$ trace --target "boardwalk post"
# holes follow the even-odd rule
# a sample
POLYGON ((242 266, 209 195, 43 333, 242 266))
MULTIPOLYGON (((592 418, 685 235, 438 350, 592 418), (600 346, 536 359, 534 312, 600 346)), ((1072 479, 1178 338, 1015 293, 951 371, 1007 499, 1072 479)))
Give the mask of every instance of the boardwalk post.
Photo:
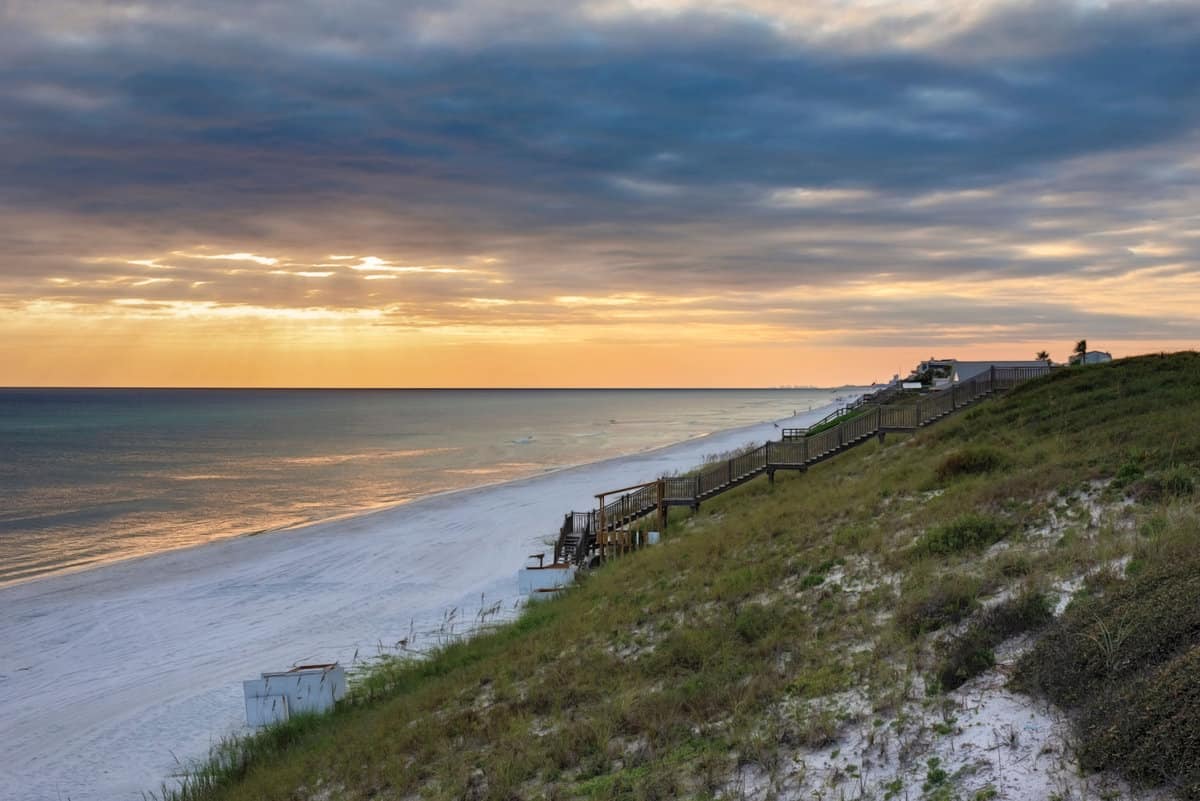
POLYGON ((665 478, 658 478, 657 485, 658 517, 660 537, 665 535, 667 524, 667 508, 665 498, 665 478))
POLYGON ((601 560, 603 560, 605 556, 606 525, 604 503, 604 494, 598 496, 599 504, 599 510, 597 532, 596 536, 597 546, 601 560))
POLYGON ((568 531, 568 524, 573 518, 574 512, 572 511, 567 514, 562 527, 560 531, 560 535, 555 544, 553 563, 558 564, 560 560, 561 547, 564 539, 568 531))

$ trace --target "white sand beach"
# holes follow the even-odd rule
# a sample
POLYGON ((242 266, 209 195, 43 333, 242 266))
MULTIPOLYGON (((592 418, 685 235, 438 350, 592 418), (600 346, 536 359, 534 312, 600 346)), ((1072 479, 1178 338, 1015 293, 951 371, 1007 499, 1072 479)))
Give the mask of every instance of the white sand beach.
MULTIPOLYGON (((586 465, 510 483, 427 498, 387 510, 272 534, 234 538, 0 589, 0 743, 0 798, 27 801, 141 799, 144 791, 156 791, 181 764, 204 756, 214 740, 245 730, 241 680, 297 664, 361 659, 409 635, 437 628, 450 608, 470 623, 482 602, 512 610, 517 602, 516 574, 528 554, 549 549, 544 542, 556 533, 565 511, 591 509, 594 493, 695 466, 707 455, 778 437, 774 424, 768 422, 723 432, 649 452, 586 465)), ((799 427, 826 415, 830 406, 778 423, 799 427)), ((414 643, 418 648, 432 644, 427 636, 414 643)))

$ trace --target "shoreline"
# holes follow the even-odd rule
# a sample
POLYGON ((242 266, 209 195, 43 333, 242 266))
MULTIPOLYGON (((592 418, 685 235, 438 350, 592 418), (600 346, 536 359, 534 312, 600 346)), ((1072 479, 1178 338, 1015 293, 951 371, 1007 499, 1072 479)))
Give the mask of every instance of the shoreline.
MULTIPOLYGON (((691 469, 706 455, 777 436, 772 421, 722 430, 638 452, 556 469, 523 478, 435 494, 385 508, 252 536, 241 535, 0 587, 7 615, 0 623, 0 638, 14 646, 0 657, 0 703, 8 713, 0 724, 0 737, 16 744, 0 769, 0 795, 21 799, 71 797, 77 800, 140 797, 179 767, 173 755, 186 762, 203 757, 217 738, 242 731, 241 679, 302 662, 340 661, 347 665, 416 631, 434 630, 450 609, 469 610, 485 603, 517 608, 516 574, 529 553, 544 549, 566 511, 593 503, 596 491, 675 469, 691 469)), ((802 425, 837 407, 835 402, 784 421, 802 425)))
MULTIPOLYGON (((532 481, 570 471, 603 466, 613 462, 656 453, 707 439, 732 435, 741 430, 755 430, 775 421, 768 419, 726 429, 718 429, 641 450, 607 456, 597 460, 573 463, 546 469, 530 475, 441 490, 367 508, 347 511, 316 519, 276 527, 232 533, 204 541, 163 550, 100 561, 62 569, 51 569, 41 573, 0 582, 0 592, 40 582, 54 580, 189 551, 239 539, 285 535, 381 514, 450 496, 468 494, 532 481)), ((819 412, 827 413, 845 401, 834 401, 782 420, 800 419, 819 412)), ((848 398, 858 398, 859 394, 849 394, 848 398)))

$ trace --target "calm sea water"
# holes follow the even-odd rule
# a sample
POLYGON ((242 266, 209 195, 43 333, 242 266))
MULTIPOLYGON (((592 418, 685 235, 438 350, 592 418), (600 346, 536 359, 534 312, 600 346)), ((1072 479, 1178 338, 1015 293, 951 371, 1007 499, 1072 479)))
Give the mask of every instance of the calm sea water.
POLYGON ((0 390, 0 584, 228 536, 265 531, 400 503, 428 494, 528 476, 561 467, 639 451, 722 429, 785 416, 830 402, 838 391, 806 390, 42 390, 0 390))

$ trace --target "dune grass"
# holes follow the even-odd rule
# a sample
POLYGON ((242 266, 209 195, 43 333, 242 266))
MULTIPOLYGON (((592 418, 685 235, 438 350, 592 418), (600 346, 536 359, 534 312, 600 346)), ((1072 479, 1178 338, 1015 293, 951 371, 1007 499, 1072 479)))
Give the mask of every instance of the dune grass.
MULTIPOLYGON (((676 508, 662 544, 598 568, 561 598, 532 606, 516 622, 414 661, 392 660, 380 664, 333 714, 225 744, 217 758, 169 796, 175 799, 633 799, 726 797, 732 773, 749 764, 769 775, 785 755, 835 742, 848 716, 866 714, 884 719, 912 697, 914 683, 986 669, 985 653, 1014 632, 1043 623, 1030 600, 1052 584, 1126 561, 1134 575, 1089 584, 1088 596, 1050 628, 1039 650, 1131 702, 1148 698, 1165 710, 1194 684, 1194 650, 1184 650, 1190 628, 1167 645, 1124 639, 1116 665, 1136 682, 1118 689, 1112 664, 1099 669, 1072 632, 1095 617, 1120 630, 1121 611, 1151 621, 1136 599, 1150 585, 1183 603, 1193 588, 1163 577, 1161 563, 1196 537, 1188 522, 1196 501, 1185 480, 1200 463, 1200 357, 1190 352, 1057 372, 914 435, 870 442, 801 474, 779 474, 773 487, 760 478, 707 503, 695 514, 676 508), (1129 504, 1130 526, 1095 525, 1088 503, 1129 504), (837 705, 851 688, 866 698, 866 712, 837 705), (1140 483, 1158 479, 1162 491, 1131 495, 1140 483), (991 613, 1007 596, 1028 605, 991 613), (947 671, 957 641, 964 655, 947 671)), ((1141 728, 1116 735, 1100 720, 1082 732, 1094 765, 1106 761, 1144 782, 1191 781, 1165 761, 1139 763, 1146 736, 1159 736, 1148 717, 1141 728)), ((1030 662, 1026 687, 1090 715, 1085 700, 1048 682, 1040 655, 1030 662)))

